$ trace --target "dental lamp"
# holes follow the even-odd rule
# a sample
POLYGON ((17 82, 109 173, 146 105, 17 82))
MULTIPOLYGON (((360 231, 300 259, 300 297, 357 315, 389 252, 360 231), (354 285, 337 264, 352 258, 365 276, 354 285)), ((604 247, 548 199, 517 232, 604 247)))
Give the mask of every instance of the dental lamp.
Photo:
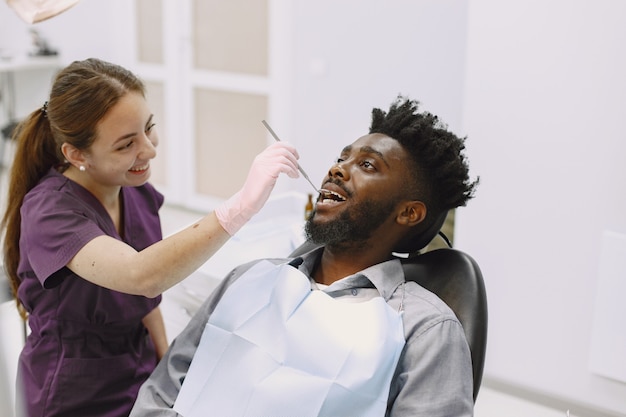
POLYGON ((21 19, 30 24, 37 23, 53 17, 65 11, 75 5, 80 0, 6 0, 7 4, 16 12, 21 19))

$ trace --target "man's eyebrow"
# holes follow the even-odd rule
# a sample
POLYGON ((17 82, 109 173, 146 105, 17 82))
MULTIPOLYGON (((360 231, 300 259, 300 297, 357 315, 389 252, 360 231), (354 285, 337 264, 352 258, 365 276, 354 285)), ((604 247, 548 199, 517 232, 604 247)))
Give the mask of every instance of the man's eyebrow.
POLYGON ((379 151, 369 146, 364 146, 360 148, 360 151, 364 153, 373 154, 379 157, 388 167, 390 166, 383 154, 379 151))
MULTIPOLYGON (((388 163, 383 154, 379 151, 375 149, 370 146, 364 146, 359 149, 360 152, 370 154, 376 155, 378 158, 382 160, 384 164, 390 167, 389 163, 388 163)), ((342 149, 342 154, 350 153, 353 148, 352 144, 347 146, 342 149)))

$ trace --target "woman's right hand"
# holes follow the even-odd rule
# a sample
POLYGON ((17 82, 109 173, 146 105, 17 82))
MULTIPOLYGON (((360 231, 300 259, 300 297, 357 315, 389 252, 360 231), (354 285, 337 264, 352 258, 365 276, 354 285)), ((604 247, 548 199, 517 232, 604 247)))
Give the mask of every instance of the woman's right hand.
POLYGON ((234 195, 215 210, 216 215, 221 226, 232 236, 255 214, 263 207, 270 195, 280 174, 284 173, 293 178, 299 178, 298 161, 299 156, 294 146, 284 142, 275 142, 255 157, 243 187, 234 195))

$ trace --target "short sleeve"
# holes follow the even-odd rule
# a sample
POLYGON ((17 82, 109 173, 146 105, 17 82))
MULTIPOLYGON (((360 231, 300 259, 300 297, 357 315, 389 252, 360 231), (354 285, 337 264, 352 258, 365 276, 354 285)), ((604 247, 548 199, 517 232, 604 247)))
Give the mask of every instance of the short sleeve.
POLYGON ((49 287, 46 283, 49 277, 65 266, 84 245, 96 237, 107 233, 103 230, 102 217, 92 208, 79 199, 61 191, 55 190, 49 190, 27 195, 22 205, 21 212, 22 222, 20 246, 20 252, 28 257, 28 262, 41 283, 45 287, 49 287))

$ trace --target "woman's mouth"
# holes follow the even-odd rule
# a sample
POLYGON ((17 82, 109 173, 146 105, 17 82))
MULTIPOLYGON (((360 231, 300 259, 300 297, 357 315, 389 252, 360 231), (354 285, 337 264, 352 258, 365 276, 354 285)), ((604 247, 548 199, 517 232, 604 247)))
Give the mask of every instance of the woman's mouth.
POLYGON ((149 164, 146 164, 146 165, 134 167, 128 170, 131 172, 134 173, 142 173, 148 170, 149 168, 149 164))

